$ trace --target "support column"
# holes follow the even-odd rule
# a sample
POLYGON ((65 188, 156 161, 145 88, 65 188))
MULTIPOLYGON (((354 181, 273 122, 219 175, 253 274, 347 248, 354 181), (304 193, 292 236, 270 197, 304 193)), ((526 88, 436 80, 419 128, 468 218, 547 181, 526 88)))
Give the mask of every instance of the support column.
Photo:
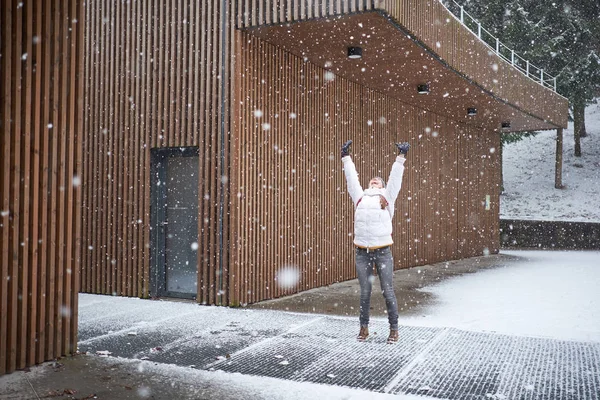
POLYGON ((562 175, 563 153, 563 128, 557 129, 556 146, 556 151, 555 174, 555 188, 559 189, 563 189, 562 180, 562 175))

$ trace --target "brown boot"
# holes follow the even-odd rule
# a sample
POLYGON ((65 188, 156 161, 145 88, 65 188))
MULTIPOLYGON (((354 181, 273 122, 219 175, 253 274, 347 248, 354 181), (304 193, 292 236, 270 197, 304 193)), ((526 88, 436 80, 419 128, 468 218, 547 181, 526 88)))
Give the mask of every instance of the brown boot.
POLYGON ((357 340, 360 341, 365 341, 369 335, 368 327, 365 327, 361 326, 360 331, 357 337, 357 340))
POLYGON ((390 333, 388 337, 387 342, 389 344, 393 344, 397 342, 399 337, 398 334, 398 330, 390 329, 390 333))

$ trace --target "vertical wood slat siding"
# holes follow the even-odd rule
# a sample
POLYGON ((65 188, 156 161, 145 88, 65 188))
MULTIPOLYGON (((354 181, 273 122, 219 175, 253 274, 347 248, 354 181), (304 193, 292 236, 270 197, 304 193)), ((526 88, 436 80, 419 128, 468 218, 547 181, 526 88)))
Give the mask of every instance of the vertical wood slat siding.
POLYGON ((413 145, 407 161, 403 188, 398 200, 394 224, 394 255, 397 267, 403 268, 457 258, 498 252, 497 226, 493 221, 498 217, 498 169, 489 148, 500 145, 498 134, 454 122, 411 106, 338 77, 329 82, 325 78, 325 70, 281 50, 248 34, 240 32, 236 67, 240 81, 239 116, 234 134, 241 141, 234 158, 241 167, 234 172, 231 203, 232 219, 237 222, 232 228, 232 262, 238 274, 231 277, 231 304, 245 304, 280 296, 355 277, 352 240, 353 206, 347 193, 339 155, 339 145, 349 138, 354 139, 353 154, 363 184, 373 175, 387 176, 395 156, 393 142, 408 140, 413 145), (277 275, 282 268, 292 265, 301 273, 298 283, 289 288, 278 286, 277 275), (482 206, 486 193, 491 196, 493 209, 485 212, 482 206), (263 111, 257 118, 256 110, 263 111))
POLYGON ((373 0, 287 0, 256 0, 252 1, 244 0, 231 0, 234 4, 235 19, 233 20, 238 28, 244 28, 268 24, 279 24, 314 18, 320 18, 337 15, 359 12, 373 9, 373 0))
MULTIPOLYGON (((566 126, 568 116, 567 109, 568 103, 566 99, 526 77, 495 54, 462 24, 437 0, 408 1, 404 0, 352 0, 345 2, 343 7, 334 7, 331 0, 317 0, 311 3, 307 12, 302 12, 305 8, 305 1, 300 0, 289 2, 278 0, 265 0, 265 8, 282 7, 286 10, 272 20, 272 24, 282 24, 321 17, 376 10, 384 12, 440 57, 455 70, 471 79, 500 98, 540 118, 561 126, 566 126), (331 4, 323 15, 320 11, 327 4, 331 4), (496 71, 491 67, 498 66, 496 71)), ((241 13, 236 20, 239 28, 247 28, 259 26, 265 23, 261 18, 257 18, 258 9, 248 5, 241 0, 237 0, 241 13)))
POLYGON ((0 177, 0 289, 0 375, 73 352, 77 336, 77 307, 81 203, 79 179, 81 175, 82 87, 80 82, 82 69, 84 10, 81 2, 72 0, 55 3, 6 1, 0 9, 0 105, 0 177))
POLYGON ((194 146, 200 147, 199 178, 199 264, 198 301, 213 304, 224 303, 222 294, 227 282, 220 270, 228 268, 227 254, 221 259, 221 251, 228 246, 228 214, 219 204, 227 204, 229 141, 222 136, 228 131, 230 72, 234 14, 233 2, 190 2, 181 0, 170 2, 135 2, 127 3, 98 0, 90 3, 87 9, 85 51, 85 101, 86 116, 84 134, 84 211, 82 241, 82 258, 81 291, 85 292, 147 297, 149 293, 150 211, 150 152, 151 148, 194 146), (227 30, 227 40, 222 41, 223 28, 227 30), (221 225, 225 234, 220 236, 221 225))

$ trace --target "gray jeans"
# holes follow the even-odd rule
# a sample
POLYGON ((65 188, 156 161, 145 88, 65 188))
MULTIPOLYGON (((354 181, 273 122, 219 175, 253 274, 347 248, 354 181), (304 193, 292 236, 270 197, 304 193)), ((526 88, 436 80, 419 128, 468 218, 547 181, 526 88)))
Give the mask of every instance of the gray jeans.
POLYGON ((392 254, 390 246, 378 249, 369 250, 356 247, 356 268, 361 290, 360 301, 360 326, 367 327, 369 323, 370 303, 372 289, 373 275, 373 266, 376 265, 382 291, 386 304, 390 329, 398 329, 398 309, 397 302, 393 287, 393 272, 394 266, 392 254))

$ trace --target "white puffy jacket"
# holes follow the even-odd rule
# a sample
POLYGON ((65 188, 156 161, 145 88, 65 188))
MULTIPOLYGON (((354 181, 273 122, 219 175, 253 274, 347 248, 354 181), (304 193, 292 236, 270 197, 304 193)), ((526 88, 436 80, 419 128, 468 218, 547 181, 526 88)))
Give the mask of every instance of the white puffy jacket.
POLYGON ((362 189, 355 166, 350 156, 344 156, 342 160, 349 193, 355 205, 354 240, 354 244, 358 247, 370 249, 385 247, 393 244, 392 235, 392 220, 394 213, 394 204, 401 188, 405 158, 399 155, 393 164, 386 188, 380 189, 362 189), (387 199, 388 205, 385 209, 381 209, 380 195, 387 199))

